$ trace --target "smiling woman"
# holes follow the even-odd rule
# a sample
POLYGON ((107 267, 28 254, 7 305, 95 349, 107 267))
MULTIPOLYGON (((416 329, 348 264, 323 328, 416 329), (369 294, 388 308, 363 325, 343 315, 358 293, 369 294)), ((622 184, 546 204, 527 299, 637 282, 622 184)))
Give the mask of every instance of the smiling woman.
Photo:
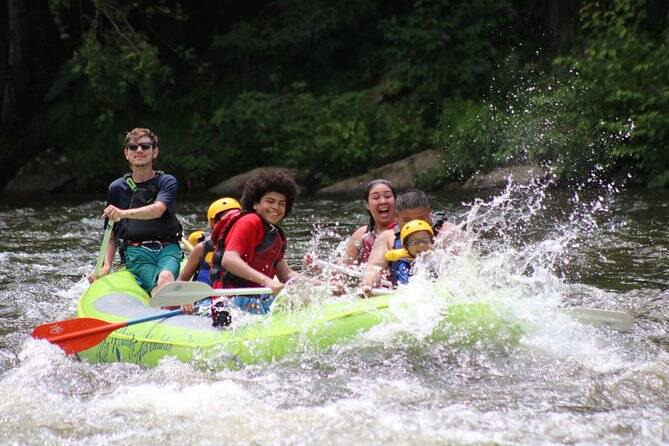
POLYGON ((370 217, 369 223, 358 228, 351 236, 347 242, 345 253, 345 262, 348 264, 363 264, 367 262, 373 244, 378 234, 394 225, 395 221, 395 204, 396 192, 389 181, 382 179, 376 179, 371 181, 366 185, 364 198, 365 202, 365 207, 370 217))

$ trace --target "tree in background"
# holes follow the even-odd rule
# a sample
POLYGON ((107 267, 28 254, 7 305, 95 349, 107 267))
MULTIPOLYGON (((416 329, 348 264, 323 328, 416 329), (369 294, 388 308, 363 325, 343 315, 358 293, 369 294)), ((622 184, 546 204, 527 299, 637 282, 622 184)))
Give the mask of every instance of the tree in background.
POLYGON ((402 0, 337 2, 322 0, 183 1, 53 0, 30 11, 30 35, 22 35, 26 18, 20 12, 21 2, 6 0, 7 18, 0 17, 8 37, 0 64, 3 98, 1 142, 5 178, 29 156, 50 146, 67 155, 78 179, 77 188, 101 187, 122 166, 115 153, 123 130, 139 125, 160 129, 164 142, 161 166, 175 173, 185 185, 201 189, 227 176, 261 164, 296 165, 313 173, 319 186, 427 148, 443 148, 449 161, 442 176, 461 180, 471 173, 513 163, 547 163, 566 178, 582 178, 595 164, 611 174, 625 168, 657 187, 667 183, 667 42, 667 3, 660 0, 561 1, 511 0, 402 0), (10 156, 9 143, 20 156, 10 156))

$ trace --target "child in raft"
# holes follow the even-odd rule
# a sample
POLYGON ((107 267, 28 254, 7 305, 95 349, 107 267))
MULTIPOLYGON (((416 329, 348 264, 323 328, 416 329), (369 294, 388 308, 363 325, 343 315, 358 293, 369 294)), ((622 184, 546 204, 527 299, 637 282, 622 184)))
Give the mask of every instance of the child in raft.
POLYGON ((266 314, 276 296, 288 280, 299 275, 290 268, 284 257, 287 241, 279 225, 289 215, 297 194, 297 187, 292 177, 279 172, 263 171, 247 180, 241 200, 242 211, 232 211, 217 223, 212 234, 212 241, 216 247, 212 271, 213 288, 267 287, 272 289, 272 294, 251 297, 241 296, 234 296, 230 298, 233 305, 247 312, 258 314, 266 314))
POLYGON ((395 249, 389 250, 385 253, 385 258, 390 266, 393 285, 404 284, 408 283, 412 270, 415 259, 421 254, 429 251, 433 248, 435 234, 431 225, 427 222, 423 220, 412 220, 403 226, 400 233, 400 239, 403 247, 395 249))
MULTIPOLYGON (((211 234, 203 231, 195 231, 189 235, 188 239, 192 246, 192 249, 186 263, 182 268, 178 280, 185 281, 190 280, 199 281, 211 285, 210 275, 210 271, 213 259, 214 246, 211 240, 211 234)), ((210 229, 213 230, 217 222, 219 221, 232 210, 241 210, 241 205, 236 199, 229 197, 225 197, 216 200, 210 204, 207 213, 207 218, 210 229)))

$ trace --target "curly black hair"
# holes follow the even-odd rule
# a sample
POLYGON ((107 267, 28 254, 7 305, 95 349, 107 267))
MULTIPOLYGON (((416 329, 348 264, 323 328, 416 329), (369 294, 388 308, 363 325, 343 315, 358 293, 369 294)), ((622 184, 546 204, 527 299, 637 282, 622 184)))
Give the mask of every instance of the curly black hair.
POLYGON ((298 191, 298 187, 292 177, 284 173, 276 171, 263 171, 247 180, 244 187, 244 191, 240 201, 243 210, 253 212, 253 205, 259 202, 264 195, 270 192, 276 192, 286 196, 286 210, 284 218, 290 214, 298 191))

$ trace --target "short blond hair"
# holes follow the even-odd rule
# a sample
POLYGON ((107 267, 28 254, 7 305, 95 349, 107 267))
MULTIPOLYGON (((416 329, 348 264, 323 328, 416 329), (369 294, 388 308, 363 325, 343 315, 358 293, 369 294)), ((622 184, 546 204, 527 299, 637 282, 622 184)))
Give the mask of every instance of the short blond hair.
POLYGON ((135 128, 125 134, 124 143, 124 148, 130 143, 138 140, 143 137, 149 137, 153 143, 154 147, 158 146, 159 139, 157 135, 156 135, 147 128, 135 128))

